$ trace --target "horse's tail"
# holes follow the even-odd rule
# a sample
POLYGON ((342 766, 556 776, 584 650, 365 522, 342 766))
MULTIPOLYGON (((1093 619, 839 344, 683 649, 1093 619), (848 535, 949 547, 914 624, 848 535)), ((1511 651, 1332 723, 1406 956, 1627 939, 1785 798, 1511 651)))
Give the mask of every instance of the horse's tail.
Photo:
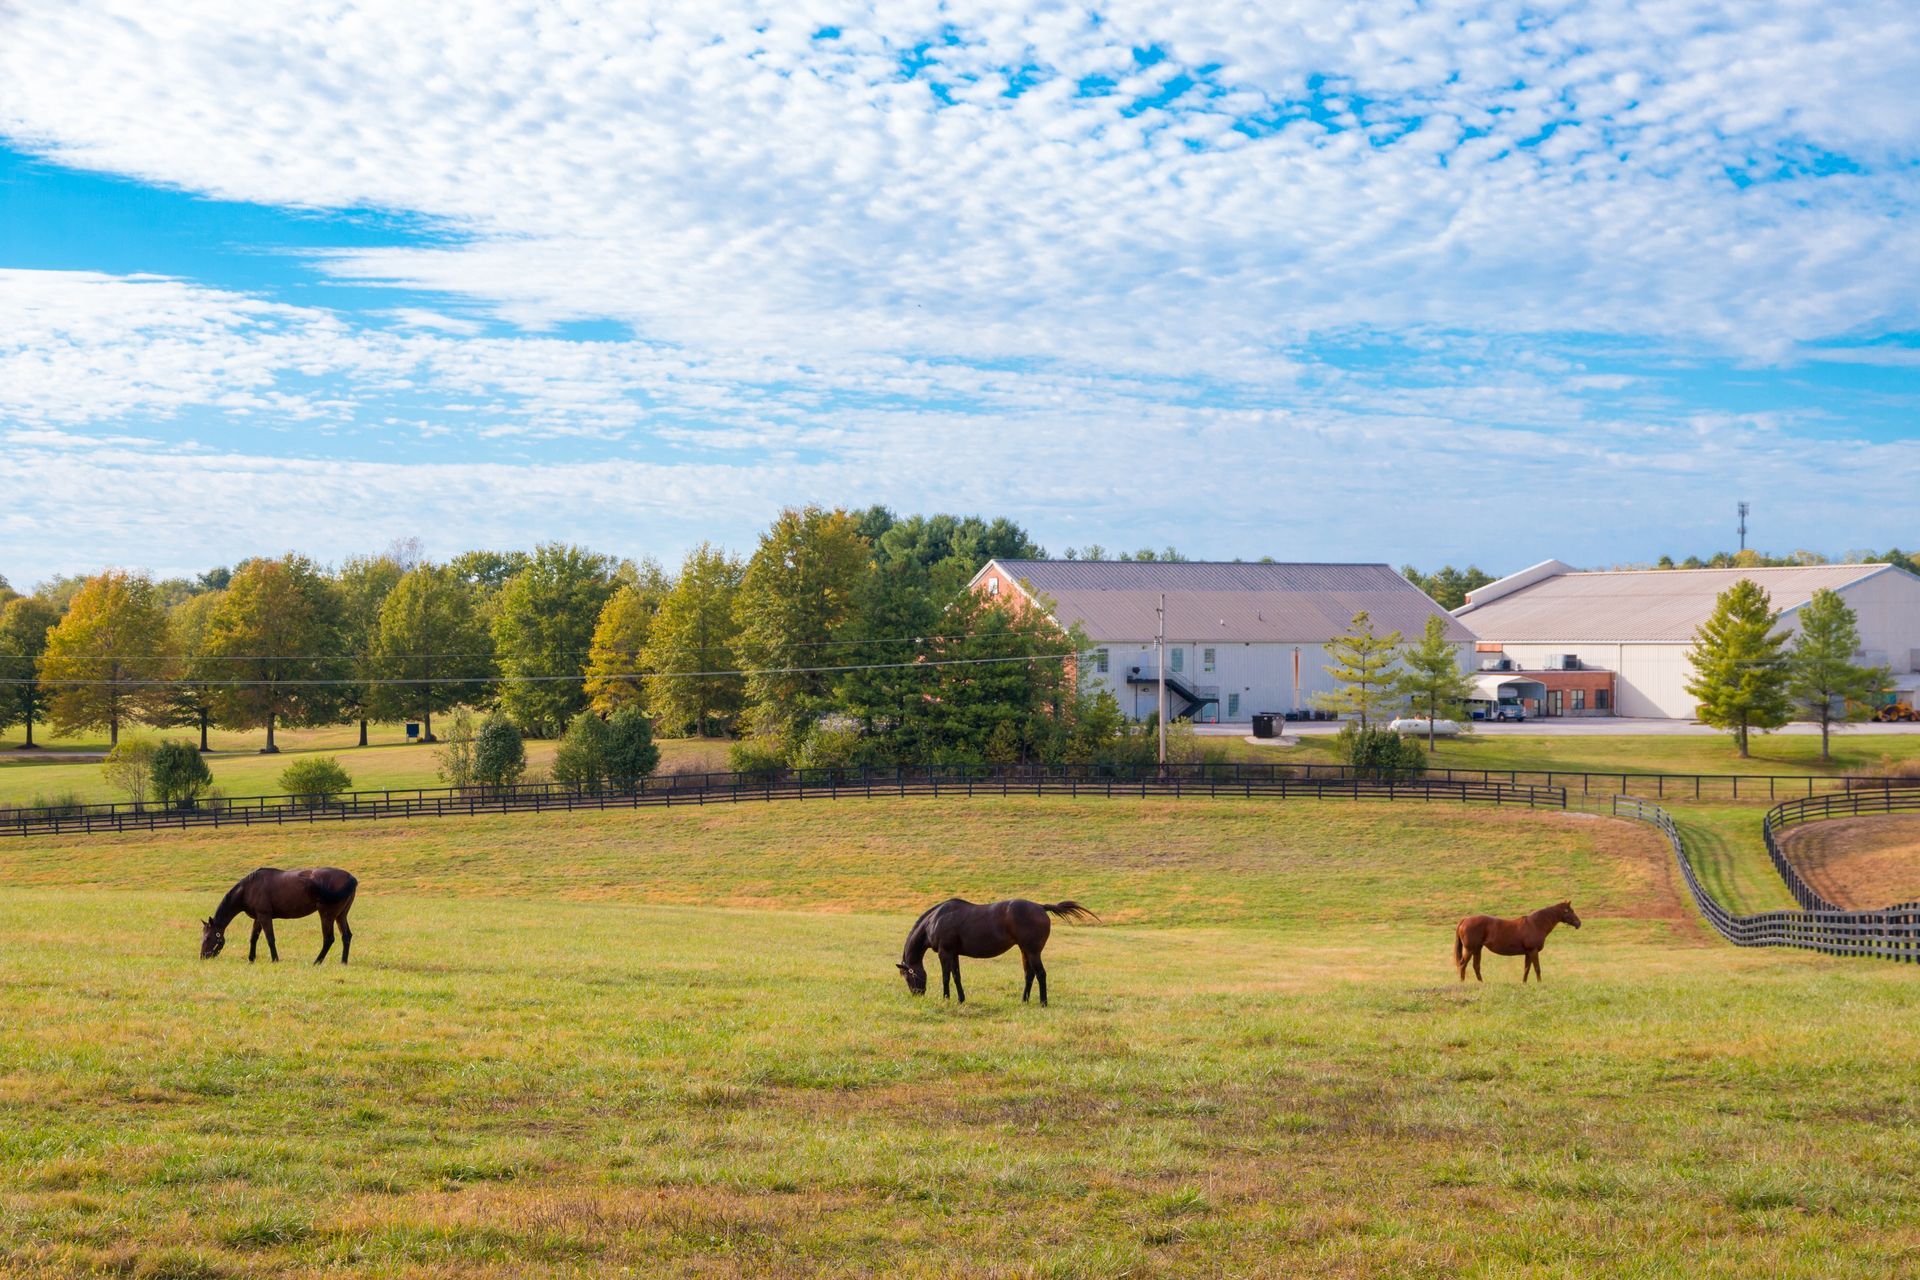
POLYGON ((1098 921, 1099 917, 1090 910, 1072 900, 1068 900, 1053 904, 1041 904, 1044 911, 1070 921, 1077 921, 1083 919, 1098 921))
POLYGON ((1454 937, 1453 948, 1453 960, 1456 968, 1463 968, 1466 960, 1466 950, 1464 942, 1462 926, 1457 925, 1454 937))
POLYGON ((316 898, 324 904, 333 905, 345 901, 357 892, 357 879, 349 873, 340 872, 343 882, 339 888, 330 887, 316 878, 308 880, 311 890, 316 898))

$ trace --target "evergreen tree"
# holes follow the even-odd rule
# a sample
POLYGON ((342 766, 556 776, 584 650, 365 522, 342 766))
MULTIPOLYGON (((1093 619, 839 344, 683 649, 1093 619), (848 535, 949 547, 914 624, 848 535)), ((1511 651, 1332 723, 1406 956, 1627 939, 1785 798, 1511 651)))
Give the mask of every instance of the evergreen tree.
POLYGON ((150 713, 158 700, 154 680, 163 673, 162 656, 167 626, 149 578, 121 570, 110 570, 85 580, 74 594, 63 618, 50 630, 41 664, 41 682, 48 692, 48 712, 58 734, 106 727, 111 745, 118 745, 122 725, 150 713))
POLYGON ((1732 732, 1741 758, 1748 758, 1750 731, 1766 731, 1786 724, 1791 713, 1784 633, 1773 630, 1778 620, 1766 591, 1753 581, 1744 578, 1720 594, 1710 617, 1696 630, 1688 657, 1695 674, 1684 688, 1697 699, 1702 722, 1732 732))
POLYGON ((374 704, 375 714, 396 718, 420 717, 424 725, 423 741, 434 743, 433 716, 464 703, 480 703, 490 698, 496 673, 492 635, 481 615, 476 589, 452 567, 424 564, 403 575, 381 603, 372 666, 382 680, 400 682, 379 684, 374 704))
POLYGON ((1390 708, 1396 698, 1397 662, 1402 636, 1398 630, 1382 635, 1376 633, 1367 611, 1355 614, 1349 632, 1327 642, 1324 649, 1333 662, 1323 668, 1341 686, 1330 692, 1313 695, 1312 702, 1318 708, 1358 717, 1361 728, 1390 708))
POLYGON ((607 722, 606 773, 610 785, 621 790, 633 790, 641 779, 653 773, 659 762, 660 750, 653 740, 651 722, 638 708, 629 706, 614 712, 607 722))
POLYGON ((504 685, 499 705, 525 733, 553 737, 587 705, 585 681, 587 663, 600 613, 613 589, 612 564, 607 557, 574 546, 553 543, 540 545, 525 568, 508 580, 501 590, 492 624, 494 645, 504 685))
POLYGON ((811 507, 786 509, 763 537, 743 575, 734 605, 739 635, 738 652, 747 669, 746 690, 755 731, 788 735, 817 716, 826 704, 834 675, 805 669, 835 665, 834 634, 852 619, 857 589, 868 565, 870 548, 858 531, 857 521, 845 511, 811 507))
POLYGON ((610 733, 606 722, 589 709, 577 715, 558 744, 552 768, 553 781, 596 793, 602 789, 607 777, 610 733))
POLYGON ((1445 619, 1435 615, 1429 617, 1421 641, 1404 649, 1400 655, 1403 666, 1396 687, 1428 721, 1428 753, 1436 751, 1434 719, 1442 715, 1457 717, 1463 724, 1470 723, 1463 707, 1474 692, 1473 681, 1460 669, 1458 648, 1447 636, 1445 619))
POLYGON ((677 579, 652 620, 641 664, 649 673, 644 682, 647 706, 659 723, 676 732, 690 729, 701 736, 730 727, 743 705, 743 681, 732 672, 737 666, 735 604, 744 569, 738 557, 704 542, 688 554, 677 579))
POLYGON ((1864 719, 1871 711, 1865 699, 1890 687, 1889 669, 1855 663, 1860 646, 1856 615, 1837 591, 1820 588, 1798 612, 1799 628, 1787 660, 1789 691, 1794 701, 1821 725, 1823 761, 1830 759, 1830 731, 1833 723, 1864 719))
POLYGON ((0 729, 4 730, 18 723, 25 727, 24 749, 35 749, 33 726, 47 713, 48 698, 38 667, 47 646, 49 634, 60 618, 51 606, 35 597, 14 596, 0 608, 0 683, 0 729))
POLYGON ((226 727, 267 730, 263 754, 277 752, 276 728, 329 723, 340 715, 342 681, 351 677, 351 665, 344 652, 339 594, 305 556, 291 553, 279 559, 252 559, 237 569, 209 619, 204 656, 217 662, 216 718, 226 727))

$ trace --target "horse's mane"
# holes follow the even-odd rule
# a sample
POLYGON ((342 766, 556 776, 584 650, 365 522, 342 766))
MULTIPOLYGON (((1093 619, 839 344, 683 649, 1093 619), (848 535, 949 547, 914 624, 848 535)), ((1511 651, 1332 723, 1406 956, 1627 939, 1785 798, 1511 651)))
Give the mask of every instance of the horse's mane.
POLYGON ((903 948, 903 960, 912 949, 916 938, 923 936, 928 921, 933 914, 951 903, 965 901, 958 898, 951 898, 937 903, 923 911, 911 927, 903 948))

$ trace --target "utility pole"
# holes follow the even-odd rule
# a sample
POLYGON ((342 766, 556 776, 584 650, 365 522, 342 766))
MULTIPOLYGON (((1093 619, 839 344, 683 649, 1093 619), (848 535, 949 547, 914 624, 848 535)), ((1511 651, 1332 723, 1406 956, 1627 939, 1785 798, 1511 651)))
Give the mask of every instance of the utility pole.
POLYGON ((1157 608, 1156 667, 1158 689, 1157 702, 1158 763, 1163 767, 1167 762, 1167 722, 1165 619, 1166 597, 1164 591, 1160 594, 1157 608))
POLYGON ((1746 521, 1750 508, 1749 502, 1742 500, 1737 503, 1737 510, 1739 518, 1738 530, 1739 540, 1739 549, 1743 552, 1746 548, 1747 525, 1746 521))

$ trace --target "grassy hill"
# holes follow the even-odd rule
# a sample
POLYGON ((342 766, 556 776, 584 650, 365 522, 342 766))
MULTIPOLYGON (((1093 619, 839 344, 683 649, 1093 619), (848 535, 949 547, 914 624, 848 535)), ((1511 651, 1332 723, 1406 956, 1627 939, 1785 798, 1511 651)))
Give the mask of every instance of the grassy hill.
MULTIPOLYGON (((794 804, 0 844, 0 1273, 463 1275, 588 1274, 816 1275, 1886 1276, 1920 1261, 1912 973, 1889 964, 1725 947, 1676 898, 1664 847, 1649 829, 1594 818, 1374 804, 986 799, 794 804), (948 893, 1080 898, 1106 923, 1053 931, 1051 1009, 1018 1003, 1018 961, 967 961, 968 1006, 909 998, 892 965, 916 911, 948 893), (197 922, 233 878, 259 864, 343 864, 362 877, 354 966, 308 967, 319 932, 311 920, 281 925, 283 965, 196 961, 197 922), (1519 961, 1490 959, 1486 985, 1458 985, 1447 961, 1452 920, 1470 910, 1518 911, 1571 896, 1588 924, 1553 935, 1542 986, 1518 985, 1519 961)), ((1750 811, 1689 818, 1732 833, 1750 811)))

